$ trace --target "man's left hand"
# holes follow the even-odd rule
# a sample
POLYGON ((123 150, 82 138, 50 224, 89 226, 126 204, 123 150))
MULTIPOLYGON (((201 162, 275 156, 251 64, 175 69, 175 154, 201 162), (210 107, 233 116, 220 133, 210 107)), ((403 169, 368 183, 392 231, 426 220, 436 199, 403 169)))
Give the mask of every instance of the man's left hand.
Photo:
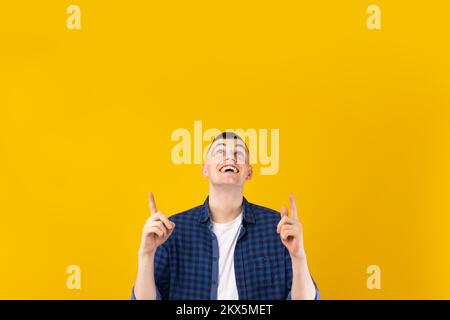
POLYGON ((280 211, 281 219, 277 226, 277 231, 280 235, 281 240, 288 250, 290 254, 291 258, 305 258, 306 256, 303 243, 303 234, 302 225, 298 218, 296 205, 292 193, 289 198, 291 210, 289 216, 287 207, 282 207, 280 211))

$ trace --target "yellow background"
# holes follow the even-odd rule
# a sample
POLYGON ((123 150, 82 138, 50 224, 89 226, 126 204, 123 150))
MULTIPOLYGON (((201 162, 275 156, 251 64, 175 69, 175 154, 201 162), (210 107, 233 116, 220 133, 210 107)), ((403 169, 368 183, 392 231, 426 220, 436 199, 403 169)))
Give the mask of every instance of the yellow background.
POLYGON ((202 120, 204 128, 280 128, 280 170, 276 176, 255 175, 244 192, 249 201, 277 209, 287 203, 290 190, 295 193, 303 225, 310 268, 324 299, 450 298, 450 112, 450 57, 448 12, 450 7, 447 1, 204 1, 47 1, 3 1, 0 17, 0 299, 128 299, 135 277, 141 228, 149 213, 146 193, 154 191, 159 209, 169 215, 202 203, 207 194, 207 182, 200 176, 200 165, 174 165, 170 158, 172 130, 179 128, 193 129, 194 120, 202 120), (366 9, 371 3, 381 6, 382 31, 371 31, 366 28, 366 9), (66 266, 74 264, 81 266, 81 290, 66 289, 66 266), (66 29, 66 8, 72 3, 81 7, 81 30, 66 29), (381 290, 366 289, 366 268, 373 263, 381 267, 381 290))

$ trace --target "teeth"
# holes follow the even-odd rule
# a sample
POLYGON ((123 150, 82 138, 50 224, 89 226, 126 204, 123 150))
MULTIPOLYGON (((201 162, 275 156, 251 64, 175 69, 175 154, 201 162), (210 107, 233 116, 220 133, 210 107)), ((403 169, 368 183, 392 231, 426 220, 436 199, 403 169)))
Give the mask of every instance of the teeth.
POLYGON ((224 166, 223 168, 222 166, 221 172, 225 172, 226 170, 230 169, 235 173, 237 173, 238 170, 236 170, 238 169, 232 166, 224 166))

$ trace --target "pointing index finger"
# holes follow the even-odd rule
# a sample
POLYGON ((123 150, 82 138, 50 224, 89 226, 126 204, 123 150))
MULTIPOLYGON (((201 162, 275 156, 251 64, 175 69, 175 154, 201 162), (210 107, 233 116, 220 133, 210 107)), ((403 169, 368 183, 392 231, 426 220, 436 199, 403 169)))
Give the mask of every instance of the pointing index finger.
POLYGON ((157 210, 154 197, 152 192, 150 192, 149 195, 149 203, 151 214, 153 214, 157 212, 157 210))
POLYGON ((291 214, 293 218, 298 220, 297 209, 293 194, 291 193, 289 197, 290 201, 291 210, 291 214))

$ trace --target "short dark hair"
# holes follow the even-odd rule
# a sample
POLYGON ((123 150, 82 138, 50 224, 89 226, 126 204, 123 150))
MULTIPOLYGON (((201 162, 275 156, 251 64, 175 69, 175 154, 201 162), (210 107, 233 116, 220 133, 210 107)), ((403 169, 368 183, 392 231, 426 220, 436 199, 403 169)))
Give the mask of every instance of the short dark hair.
POLYGON ((232 139, 239 140, 243 142, 247 153, 249 153, 249 150, 245 142, 240 136, 233 132, 229 131, 224 131, 219 134, 214 138, 209 146, 207 153, 208 154, 212 146, 217 140, 224 139, 232 139))

